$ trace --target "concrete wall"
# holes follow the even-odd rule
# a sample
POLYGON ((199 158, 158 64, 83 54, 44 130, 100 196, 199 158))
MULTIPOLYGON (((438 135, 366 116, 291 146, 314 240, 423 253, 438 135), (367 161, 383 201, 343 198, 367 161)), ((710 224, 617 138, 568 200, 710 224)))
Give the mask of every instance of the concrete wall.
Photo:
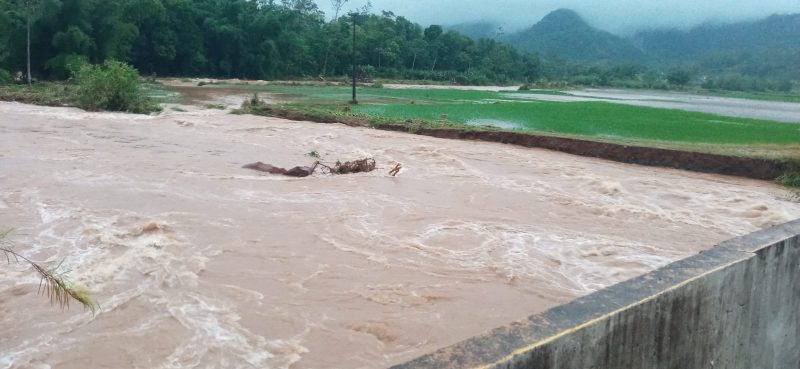
POLYGON ((549 311, 509 325, 395 367, 399 369, 426 368, 585 369, 800 369, 800 220, 726 242, 696 256, 679 261, 641 277, 611 287, 549 311))

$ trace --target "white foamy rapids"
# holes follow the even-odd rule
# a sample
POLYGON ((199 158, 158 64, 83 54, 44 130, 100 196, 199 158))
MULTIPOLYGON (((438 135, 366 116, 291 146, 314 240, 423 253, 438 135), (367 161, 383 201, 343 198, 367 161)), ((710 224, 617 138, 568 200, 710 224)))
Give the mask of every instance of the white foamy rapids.
POLYGON ((507 224, 480 223, 456 220, 426 226, 420 234, 401 238, 381 231, 368 221, 368 216, 352 217, 347 226, 350 231, 374 242, 362 249, 327 236, 326 241, 343 251, 360 254, 375 262, 396 266, 405 263, 410 268, 435 275, 457 275, 462 278, 482 280, 498 278, 510 283, 520 279, 533 280, 548 284, 551 288, 577 295, 586 294, 663 266, 681 257, 684 253, 666 251, 644 244, 599 234, 579 233, 564 229, 543 229, 531 226, 522 226, 515 228, 507 224), (414 256, 403 259, 389 259, 386 255, 397 249, 414 249, 414 256))
MULTIPOLYGON (((202 271, 207 260, 207 250, 193 250, 173 229, 169 221, 158 217, 153 219, 111 211, 91 212, 85 209, 51 204, 38 203, 37 210, 41 220, 40 232, 34 239, 39 241, 25 251, 26 255, 49 255, 44 263, 48 265, 59 264, 58 273, 65 272, 76 286, 84 287, 95 296, 103 296, 96 316, 80 314, 55 325, 49 324, 40 326, 46 332, 5 352, 0 359, 0 369, 43 366, 35 362, 35 358, 57 352, 65 347, 79 348, 82 341, 73 336, 79 329, 103 318, 136 299, 146 299, 153 310, 152 318, 126 330, 127 335, 147 332, 172 317, 189 331, 190 337, 179 345, 162 363, 152 367, 165 368, 288 368, 308 350, 301 346, 302 337, 290 337, 285 340, 268 340, 252 333, 239 325, 234 303, 196 293, 198 285, 198 273, 202 271)), ((34 284, 39 281, 27 272, 21 282, 34 284)), ((21 272, 10 276, 17 279, 21 272)))
MULTIPOLYGON (((786 200, 783 189, 769 182, 630 165, 500 144, 430 138, 394 132, 239 115, 199 107, 186 112, 140 117, 0 102, 0 227, 16 228, 6 241, 25 256, 61 271, 100 303, 96 316, 75 306, 63 313, 36 294, 39 279, 20 263, 0 269, 0 369, 47 368, 229 368, 256 369, 385 368, 549 308, 696 253, 728 238, 800 217, 800 205, 786 200), (243 169, 244 164, 260 161, 287 168, 314 163, 309 151, 317 151, 328 162, 374 157, 379 169, 367 174, 332 176, 319 173, 300 180, 243 169), (387 172, 399 162, 404 169, 394 178, 387 172)), ((204 100, 213 101, 215 89, 202 89, 204 100)))

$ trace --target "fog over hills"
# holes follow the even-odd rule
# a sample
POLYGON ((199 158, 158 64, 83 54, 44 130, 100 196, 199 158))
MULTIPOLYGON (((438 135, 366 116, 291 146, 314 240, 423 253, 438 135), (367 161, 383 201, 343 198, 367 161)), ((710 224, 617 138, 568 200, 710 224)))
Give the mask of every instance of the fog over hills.
POLYGON ((578 62, 594 64, 627 63, 658 65, 683 65, 701 63, 723 66, 747 62, 750 70, 740 70, 745 74, 755 75, 764 74, 754 69, 759 64, 768 70, 785 69, 787 73, 781 74, 797 75, 796 59, 800 52, 800 14, 788 15, 772 15, 761 19, 718 24, 705 23, 686 30, 677 28, 646 29, 627 36, 619 36, 592 26, 576 12, 566 9, 561 9, 552 12, 532 26, 517 32, 505 32, 500 25, 485 22, 460 24, 449 28, 474 38, 490 38, 509 43, 519 49, 578 62))
POLYGON ((620 61, 639 62, 644 59, 644 54, 629 41, 602 30, 593 27, 586 23, 576 12, 566 9, 559 9, 549 14, 534 26, 520 32, 504 36, 504 40, 524 51, 531 51, 546 55, 552 55, 576 61, 587 62, 611 62, 620 61))
MULTIPOLYGON (((659 28, 678 28, 684 30, 706 23, 725 23, 757 20, 773 14, 783 14, 800 13, 800 0, 647 0, 612 0, 598 1, 576 0, 441 0, 437 1, 419 0, 370 0, 375 11, 388 10, 425 25, 430 24, 452 25, 481 22, 500 25, 507 31, 517 31, 531 26, 553 11, 562 8, 573 9, 592 26, 618 35, 629 36, 641 30, 659 28)), ((328 14, 332 14, 331 0, 316 0, 320 8, 328 14)), ((344 7, 345 11, 364 5, 369 0, 350 0, 344 7)))

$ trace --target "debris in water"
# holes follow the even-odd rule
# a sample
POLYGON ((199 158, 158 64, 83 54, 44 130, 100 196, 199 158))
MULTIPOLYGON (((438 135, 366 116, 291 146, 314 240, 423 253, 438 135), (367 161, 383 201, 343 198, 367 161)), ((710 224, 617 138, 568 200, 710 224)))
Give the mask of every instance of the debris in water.
POLYGON ((288 170, 283 168, 261 162, 244 165, 243 168, 250 169, 273 174, 279 174, 294 177, 307 177, 314 173, 317 167, 321 166, 326 169, 328 174, 349 174, 370 172, 376 169, 376 163, 374 159, 370 158, 344 162, 337 161, 335 165, 331 167, 318 161, 311 167, 303 166, 298 166, 288 170))
POLYGON ((389 174, 394 177, 395 176, 399 173, 402 168, 402 164, 399 163, 398 162, 394 168, 390 170, 389 174))
POLYGON ((273 174, 279 174, 287 176, 296 177, 306 177, 311 175, 319 164, 317 161, 312 167, 302 166, 298 166, 288 170, 284 168, 274 166, 270 164, 266 164, 261 162, 255 162, 257 163, 247 164, 243 168, 256 170, 273 174))
POLYGON ((142 230, 140 234, 150 233, 155 232, 161 230, 161 226, 160 226, 156 223, 150 223, 148 224, 142 228, 142 230))
POLYGON ((339 161, 332 167, 319 163, 328 170, 330 174, 349 174, 370 172, 376 169, 376 161, 371 158, 365 158, 360 160, 350 161, 342 163, 339 161))

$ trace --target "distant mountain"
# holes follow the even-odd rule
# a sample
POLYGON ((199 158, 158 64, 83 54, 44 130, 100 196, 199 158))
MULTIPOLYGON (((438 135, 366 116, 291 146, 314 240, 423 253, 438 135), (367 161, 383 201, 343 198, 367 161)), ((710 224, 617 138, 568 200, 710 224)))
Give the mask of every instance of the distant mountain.
POLYGON ((656 30, 639 32, 633 37, 632 41, 647 54, 655 59, 665 61, 698 60, 712 55, 752 53, 781 53, 800 50, 800 14, 792 15, 776 15, 754 22, 743 22, 720 25, 704 25, 696 27, 688 31, 673 30, 656 30))
POLYGON ((473 39, 474 40, 485 38, 494 39, 504 37, 502 27, 498 24, 487 22, 471 22, 469 23, 463 23, 449 26, 445 26, 445 30, 450 30, 455 31, 473 39))
POLYGON ((645 57, 641 50, 637 49, 630 40, 623 39, 608 32, 597 29, 586 23, 576 12, 566 9, 560 9, 549 14, 532 27, 506 37, 507 42, 522 50, 536 52, 545 55, 555 55, 569 60, 583 62, 635 62, 642 61, 645 57))

